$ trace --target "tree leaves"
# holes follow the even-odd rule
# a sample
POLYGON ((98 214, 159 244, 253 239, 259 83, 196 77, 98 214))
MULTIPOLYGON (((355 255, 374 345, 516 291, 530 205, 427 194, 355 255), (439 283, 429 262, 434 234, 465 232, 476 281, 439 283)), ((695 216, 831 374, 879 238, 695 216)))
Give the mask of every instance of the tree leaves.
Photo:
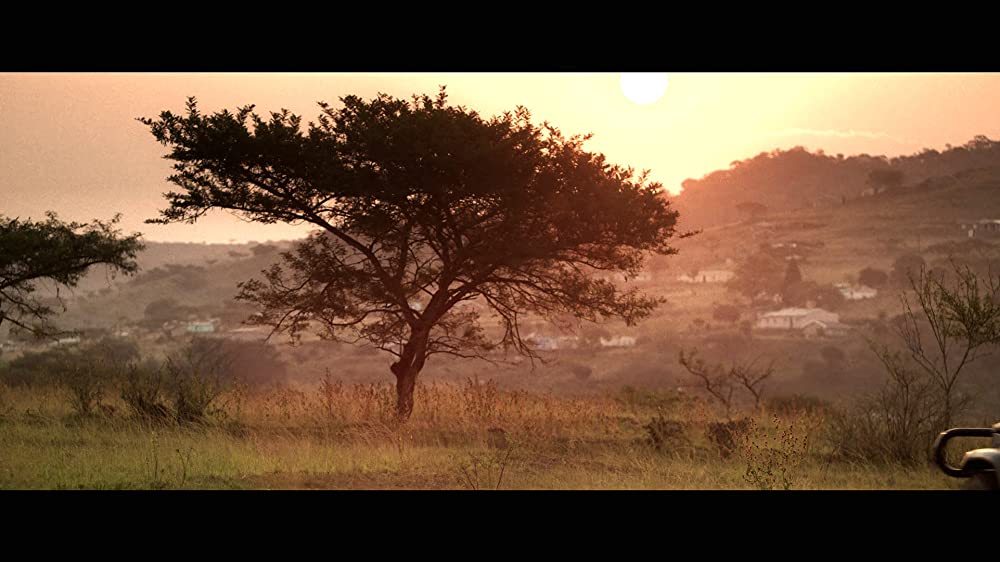
MULTIPOLYGON (((138 268, 134 257, 143 247, 137 234, 124 237, 114 227, 120 217, 116 216, 109 222, 94 221, 88 224, 74 222, 64 223, 53 213, 48 213, 45 221, 10 219, 0 216, 0 323, 7 321, 22 329, 40 336, 53 334, 56 329, 46 322, 54 310, 45 301, 36 297, 37 284, 44 280, 52 281, 58 287, 74 287, 90 266, 101 264, 109 266, 112 272, 134 273, 138 268)), ((62 303, 57 291, 56 301, 62 303)))
POLYGON ((520 337, 519 322, 528 312, 549 316, 569 314, 590 319, 617 317, 632 323, 649 314, 659 301, 591 276, 597 270, 636 273, 649 253, 671 255, 677 214, 646 174, 608 164, 603 155, 583 151, 584 136, 566 137, 550 124, 535 125, 524 107, 487 119, 461 106, 449 106, 443 87, 436 97, 414 96, 408 101, 381 94, 368 102, 356 96, 343 97, 339 108, 320 102, 321 115, 309 124, 286 110, 263 119, 249 107, 203 115, 191 99, 183 116, 164 111, 157 120, 140 119, 169 151, 176 172, 169 180, 181 189, 166 195, 168 206, 154 222, 193 222, 209 210, 227 210, 255 222, 311 223, 318 230, 259 279, 243 283, 240 298, 263 304, 266 311, 256 321, 297 335, 312 326, 328 337, 362 339, 399 356, 401 365, 417 368, 430 353, 472 355, 502 347, 531 353, 520 337), (481 312, 497 318, 501 330, 490 335, 478 325, 481 312))

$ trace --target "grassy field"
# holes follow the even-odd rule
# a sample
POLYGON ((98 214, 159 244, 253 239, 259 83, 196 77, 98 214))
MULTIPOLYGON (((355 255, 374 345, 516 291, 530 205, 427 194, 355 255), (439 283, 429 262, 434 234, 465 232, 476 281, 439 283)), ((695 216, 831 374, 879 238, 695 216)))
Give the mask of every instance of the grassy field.
POLYGON ((393 421, 394 390, 388 385, 345 385, 328 380, 317 387, 230 391, 219 398, 210 417, 203 424, 147 423, 132 417, 117 399, 104 399, 100 415, 81 417, 71 410, 65 393, 57 387, 0 387, 0 489, 645 489, 954 489, 960 485, 928 465, 916 467, 852 464, 837 459, 824 439, 823 414, 757 412, 744 440, 727 456, 705 431, 719 416, 701 401, 667 393, 636 392, 576 399, 526 392, 499 390, 493 383, 433 384, 418 387, 415 414, 403 427, 393 421), (646 426, 656 418, 667 430, 658 448, 646 426))

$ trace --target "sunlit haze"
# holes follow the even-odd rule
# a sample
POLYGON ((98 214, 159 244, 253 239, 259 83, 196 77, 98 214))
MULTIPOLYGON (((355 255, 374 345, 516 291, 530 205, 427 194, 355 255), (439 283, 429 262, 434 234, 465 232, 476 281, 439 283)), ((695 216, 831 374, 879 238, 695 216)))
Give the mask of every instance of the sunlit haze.
POLYGON ((135 117, 155 117, 163 110, 182 111, 186 97, 196 96, 204 113, 253 103, 261 113, 286 108, 310 121, 318 114, 317 100, 337 104, 340 96, 356 94, 368 99, 381 92, 404 98, 416 93, 434 93, 445 84, 452 103, 464 105, 489 116, 524 105, 537 121, 549 121, 567 134, 594 133, 588 149, 605 153, 612 162, 652 171, 651 177, 675 194, 686 178, 696 178, 763 151, 799 145, 828 153, 898 155, 965 142, 977 134, 1000 137, 1000 75, 936 74, 669 74, 669 86, 655 103, 637 104, 624 96, 620 74, 316 74, 0 74, 0 210, 4 216, 40 218, 49 209, 70 220, 106 219, 120 210, 125 231, 142 231, 148 240, 203 242, 289 239, 303 235, 303 226, 250 224, 217 212, 194 225, 143 225, 163 207, 170 166, 162 157, 166 151, 135 117))

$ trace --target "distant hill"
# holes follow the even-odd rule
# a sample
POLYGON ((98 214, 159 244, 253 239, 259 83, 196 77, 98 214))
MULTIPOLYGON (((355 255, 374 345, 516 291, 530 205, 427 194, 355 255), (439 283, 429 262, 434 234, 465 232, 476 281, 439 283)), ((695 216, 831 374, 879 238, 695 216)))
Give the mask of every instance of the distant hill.
POLYGON ((700 228, 739 221, 747 218, 747 212, 756 210, 749 203, 757 205, 758 217, 770 213, 840 204, 848 200, 860 198, 865 190, 881 187, 870 182, 871 173, 899 172, 900 189, 918 186, 933 178, 946 181, 957 174, 971 170, 983 169, 988 170, 1000 167, 1000 143, 983 136, 977 136, 964 145, 956 147, 947 146, 943 152, 927 148, 913 155, 893 158, 865 154, 845 157, 841 154, 831 156, 819 151, 812 153, 801 147, 761 153, 752 158, 732 162, 730 169, 714 171, 699 179, 689 179, 682 183, 683 192, 674 198, 675 207, 681 212, 681 223, 684 228, 700 228))
POLYGON ((142 319, 145 307, 154 301, 169 298, 184 306, 199 310, 199 317, 227 317, 232 324, 248 315, 245 305, 239 305, 232 300, 237 292, 237 284, 259 275, 261 271, 279 260, 279 252, 292 248, 294 240, 262 244, 202 244, 147 243, 147 249, 138 256, 141 270, 132 277, 109 278, 100 270, 91 272, 67 300, 67 311, 58 318, 59 325, 69 329, 87 329, 133 323, 142 319))
MULTIPOLYGON (((291 242, 287 241, 266 243, 218 244, 146 242, 146 248, 136 257, 141 270, 136 278, 148 277, 153 271, 169 267, 186 266, 211 267, 216 264, 222 265, 243 259, 253 255, 256 248, 263 248, 271 245, 284 249, 290 248, 291 242)), ((89 295, 103 291, 107 292, 118 286, 129 282, 131 278, 123 277, 111 278, 107 269, 102 266, 93 267, 79 284, 74 292, 77 297, 89 295)))
POLYGON ((866 197, 859 197, 821 206, 773 212, 761 219, 737 221, 707 227, 697 236, 676 242, 680 254, 666 258, 666 265, 677 274, 717 264, 729 259, 738 262, 764 245, 799 241, 811 248, 801 268, 813 278, 824 283, 838 282, 868 266, 888 270, 895 259, 905 253, 922 255, 930 265, 946 265, 947 257, 990 259, 1000 257, 1000 232, 984 232, 971 240, 963 223, 984 219, 1000 219, 1000 166, 963 171, 944 178, 931 178, 916 184, 866 197))

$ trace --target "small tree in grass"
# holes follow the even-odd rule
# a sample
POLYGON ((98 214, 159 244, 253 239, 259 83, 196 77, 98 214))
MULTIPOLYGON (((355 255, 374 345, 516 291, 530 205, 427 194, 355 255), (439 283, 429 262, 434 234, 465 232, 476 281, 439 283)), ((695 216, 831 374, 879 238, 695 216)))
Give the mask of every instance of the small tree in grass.
MULTIPOLYGON (((937 276, 930 275, 924 267, 909 279, 913 297, 904 293, 901 298, 904 312, 896 326, 896 331, 909 355, 938 390, 940 397, 942 426, 949 428, 956 413, 961 410, 963 403, 956 394, 965 367, 986 353, 1000 341, 1000 278, 991 274, 981 278, 970 267, 953 264, 954 281, 950 283, 937 276)), ((876 349, 876 353, 885 364, 888 351, 876 349)))

